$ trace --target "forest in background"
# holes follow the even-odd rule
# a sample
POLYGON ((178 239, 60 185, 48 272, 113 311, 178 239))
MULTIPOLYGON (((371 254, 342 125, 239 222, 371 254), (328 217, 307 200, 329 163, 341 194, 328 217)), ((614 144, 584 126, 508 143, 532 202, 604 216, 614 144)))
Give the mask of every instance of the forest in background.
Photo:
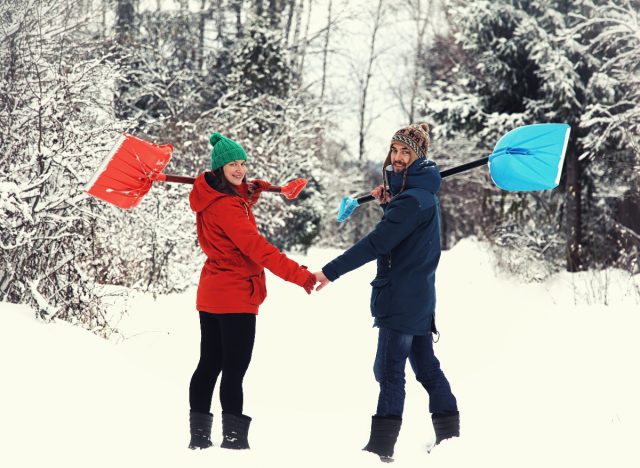
POLYGON ((249 155, 250 176, 278 183, 304 176, 311 182, 295 202, 267 193, 255 210, 261 232, 280 249, 303 251, 313 245, 346 247, 366 233, 381 216, 378 208, 369 203, 342 225, 334 220, 341 196, 367 192, 380 181, 384 148, 393 130, 414 122, 428 121, 433 130, 431 156, 443 169, 489 154, 500 136, 516 126, 546 122, 567 122, 573 128, 560 186, 547 192, 507 193, 494 187, 486 171, 476 170, 446 180, 440 193, 443 248, 448 248, 467 235, 489 240, 500 253, 503 267, 530 280, 541 280, 553 272, 618 267, 637 275, 640 270, 640 1, 526 1, 506 0, 470 2, 426 0, 343 2, 332 0, 0 0, 0 301, 30 304, 45 319, 59 318, 79 323, 103 335, 112 332, 107 313, 111 284, 158 294, 181 291, 197 282, 201 259, 185 186, 157 183, 138 208, 126 212, 86 196, 81 191, 123 130, 158 143, 172 143, 177 150, 166 172, 192 176, 207 169, 210 149, 207 137, 216 130, 241 142, 249 155))

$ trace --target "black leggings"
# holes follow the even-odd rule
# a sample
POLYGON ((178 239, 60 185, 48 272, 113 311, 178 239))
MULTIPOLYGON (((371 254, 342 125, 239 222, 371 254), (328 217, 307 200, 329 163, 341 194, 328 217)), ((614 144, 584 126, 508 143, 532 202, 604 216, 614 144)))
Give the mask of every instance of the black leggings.
POLYGON ((247 313, 217 314, 200 312, 201 343, 199 363, 191 379, 189 391, 190 407, 192 411, 206 413, 210 412, 213 392, 219 375, 222 373, 220 388, 220 399, 223 412, 241 415, 243 410, 243 392, 242 385, 244 377, 250 363, 255 339, 256 314, 247 313))

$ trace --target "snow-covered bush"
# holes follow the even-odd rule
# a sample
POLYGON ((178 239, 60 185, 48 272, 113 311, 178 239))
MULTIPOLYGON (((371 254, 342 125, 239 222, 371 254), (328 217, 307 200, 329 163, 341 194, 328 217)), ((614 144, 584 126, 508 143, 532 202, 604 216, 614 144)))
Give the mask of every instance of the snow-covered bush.
POLYGON ((117 126, 111 112, 110 84, 115 71, 106 61, 99 44, 92 41, 71 2, 63 4, 53 0, 5 2, 0 5, 0 70, 0 212, 0 301, 31 304, 44 317, 80 322, 96 331, 109 332, 99 289, 96 285, 97 270, 109 267, 109 256, 100 257, 100 247, 93 234, 96 228, 96 203, 82 193, 83 186, 108 148, 117 126))

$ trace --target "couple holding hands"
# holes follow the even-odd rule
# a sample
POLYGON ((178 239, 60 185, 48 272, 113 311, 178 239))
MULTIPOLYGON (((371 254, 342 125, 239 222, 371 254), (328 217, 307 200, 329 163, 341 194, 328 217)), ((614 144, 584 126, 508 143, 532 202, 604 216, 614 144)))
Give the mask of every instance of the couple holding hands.
POLYGON ((189 387, 191 437, 189 449, 210 448, 213 416, 210 411, 214 388, 219 376, 223 434, 221 448, 249 449, 248 434, 251 418, 243 414, 243 380, 251 360, 258 308, 266 296, 264 268, 285 280, 302 286, 309 295, 315 286, 318 291, 342 275, 377 259, 377 276, 372 282, 371 312, 379 332, 374 374, 380 388, 376 414, 372 416, 370 438, 364 450, 375 453, 384 461, 391 461, 401 426, 405 395, 405 366, 408 359, 417 379, 428 392, 429 406, 437 444, 446 439, 459 436, 459 416, 456 399, 434 353, 432 334, 437 334, 435 323, 435 273, 440 256, 440 230, 437 194, 441 180, 437 165, 426 158, 429 145, 428 125, 420 124, 400 129, 392 137, 389 152, 383 165, 383 183, 372 192, 383 209, 383 218, 367 235, 316 273, 312 273, 282 253, 258 232, 252 209, 259 197, 263 182, 258 180, 247 183, 245 163, 247 156, 242 146, 218 133, 212 135, 211 171, 198 175, 190 196, 191 209, 195 211, 199 244, 207 257, 201 273, 197 296, 201 333, 200 358, 189 387))

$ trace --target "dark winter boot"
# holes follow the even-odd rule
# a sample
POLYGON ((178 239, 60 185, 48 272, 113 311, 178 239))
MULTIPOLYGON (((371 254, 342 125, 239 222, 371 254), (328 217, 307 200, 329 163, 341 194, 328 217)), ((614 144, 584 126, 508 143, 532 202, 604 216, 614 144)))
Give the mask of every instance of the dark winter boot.
POLYGON ((385 417, 375 415, 372 418, 370 440, 363 450, 377 454, 383 462, 393 462, 392 458, 394 451, 394 447, 398 437, 402 422, 402 418, 397 416, 385 417))
POLYGON ((247 416, 228 413, 222 413, 223 440, 221 444, 221 448, 236 449, 249 449, 248 434, 251 418, 247 416))
POLYGON ((432 420, 436 437, 436 446, 443 440, 460 436, 460 423, 459 412, 453 413, 436 413, 432 414, 432 420))
POLYGON ((212 446, 211 435, 212 423, 213 415, 210 413, 205 413, 190 411, 190 427, 191 439, 189 444, 189 448, 194 450, 197 449, 204 449, 212 446))

